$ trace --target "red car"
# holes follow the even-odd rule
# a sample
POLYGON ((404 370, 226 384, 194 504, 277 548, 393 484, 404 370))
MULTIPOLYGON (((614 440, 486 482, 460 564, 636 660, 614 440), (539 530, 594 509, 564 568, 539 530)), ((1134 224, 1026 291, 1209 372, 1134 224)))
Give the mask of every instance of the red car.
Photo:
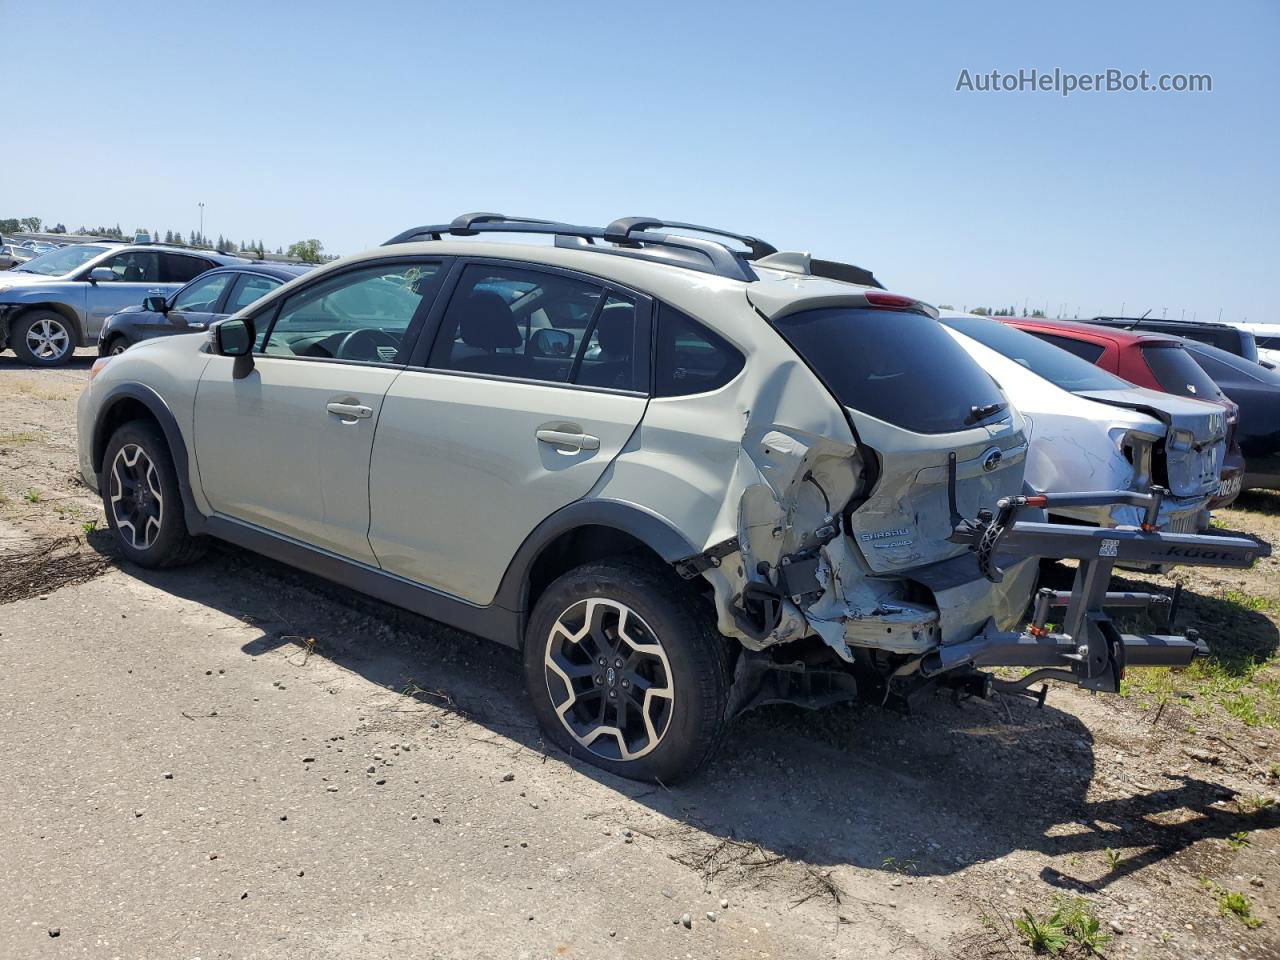
POLYGON ((1002 321, 1083 358, 1138 386, 1219 404, 1227 410, 1228 444, 1219 493, 1208 505, 1211 510, 1224 508, 1234 502, 1240 493, 1246 462, 1235 438, 1235 425, 1238 419, 1238 405, 1231 401, 1185 349, 1179 340, 1166 334, 1141 332, 1078 322, 1019 317, 998 317, 1002 321))

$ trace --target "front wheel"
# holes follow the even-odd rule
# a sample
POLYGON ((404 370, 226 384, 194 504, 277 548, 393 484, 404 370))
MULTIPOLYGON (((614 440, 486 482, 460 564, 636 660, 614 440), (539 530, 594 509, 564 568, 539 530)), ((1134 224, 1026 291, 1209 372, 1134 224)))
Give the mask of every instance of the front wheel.
POLYGON ((74 329, 68 320, 60 314, 49 310, 35 310, 23 314, 12 327, 10 341, 16 355, 25 363, 38 366, 56 366, 70 361, 76 346, 76 337, 74 329))
POLYGON ((540 725, 551 740, 566 751, 608 771, 629 778, 670 783, 691 775, 716 752, 725 732, 729 678, 726 640, 716 631, 710 609, 690 586, 659 566, 628 558, 582 565, 558 578, 540 597, 530 618, 524 648, 526 681, 540 725))
POLYGON ((103 461, 103 473, 100 483, 107 521, 118 547, 128 560, 148 568, 172 567, 195 560, 203 551, 203 542, 189 534, 183 512, 183 505, 176 472, 167 443, 158 426, 145 420, 134 420, 123 425, 110 438, 103 461))

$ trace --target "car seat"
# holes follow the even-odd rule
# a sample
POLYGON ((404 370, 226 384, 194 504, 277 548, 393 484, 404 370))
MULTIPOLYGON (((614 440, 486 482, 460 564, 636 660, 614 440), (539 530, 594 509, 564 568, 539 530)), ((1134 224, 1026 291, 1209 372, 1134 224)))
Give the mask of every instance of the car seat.
POLYGON ((603 309, 597 322, 596 335, 600 350, 600 360, 589 365, 585 361, 577 382, 586 385, 629 389, 634 388, 632 355, 635 335, 635 307, 628 303, 611 303, 603 309))
POLYGON ((460 357, 458 348, 455 344, 451 365, 455 369, 466 371, 527 378, 533 374, 532 361, 523 353, 497 353, 499 349, 520 348, 524 341, 515 319, 503 298, 494 292, 474 292, 467 298, 459 324, 458 333, 464 345, 482 352, 460 357))

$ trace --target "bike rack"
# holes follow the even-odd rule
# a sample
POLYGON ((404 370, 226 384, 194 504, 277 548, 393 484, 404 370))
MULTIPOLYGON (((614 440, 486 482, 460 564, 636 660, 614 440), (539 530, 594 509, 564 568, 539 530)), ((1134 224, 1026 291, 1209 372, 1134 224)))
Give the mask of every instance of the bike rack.
POLYGON ((1002 573, 995 560, 1039 557, 1080 561, 1070 593, 1043 589, 1038 592, 1031 623, 1021 632, 999 631, 991 624, 974 638, 943 645, 926 657, 920 671, 931 678, 963 667, 1006 666, 1038 668, 1017 681, 992 680, 991 686, 998 691, 1031 695, 1027 687, 1043 679, 1064 680, 1095 691, 1118 692, 1126 666, 1184 666, 1209 652, 1194 630, 1186 636, 1121 634, 1105 611, 1107 607, 1145 608, 1167 604, 1169 621, 1176 606, 1172 599, 1158 594, 1107 591, 1115 564, 1214 566, 1243 569, 1271 553, 1269 545, 1249 538, 1160 532, 1154 524, 1166 491, 1156 486, 1150 493, 1099 491, 1001 498, 995 514, 984 510, 975 521, 964 520, 954 526, 951 542, 970 544, 987 579, 998 582, 1002 573), (1119 503, 1147 508, 1142 527, 1103 528, 1019 520, 1017 515, 1022 509, 1114 504, 1119 503), (1051 608, 1066 607, 1061 631, 1049 631, 1047 624, 1051 608))

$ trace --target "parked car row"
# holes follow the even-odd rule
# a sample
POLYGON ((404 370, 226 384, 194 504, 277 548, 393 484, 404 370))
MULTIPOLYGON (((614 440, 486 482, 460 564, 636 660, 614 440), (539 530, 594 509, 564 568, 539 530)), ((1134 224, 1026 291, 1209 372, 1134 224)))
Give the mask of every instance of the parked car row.
POLYGON ((971 694, 1022 693, 1044 676, 1114 693, 1127 667, 1187 664, 1205 648, 1194 639, 1121 635, 1104 612, 1112 564, 1248 566, 1270 548, 1246 537, 1199 535, 1227 467, 1234 409, 1177 338, 1081 325, 1065 348, 1035 324, 950 314, 879 286, 865 269, 778 250, 760 239, 682 223, 625 217, 601 228, 478 214, 404 231, 382 247, 308 271, 283 271, 237 260, 176 281, 175 252, 149 245, 57 250, 28 285, 3 292, 9 326, 28 339, 34 289, 57 288, 64 335, 101 346, 78 410, 80 473, 99 494, 122 555, 145 567, 191 562, 208 536, 225 539, 522 651, 530 698, 550 740, 615 774, 667 782, 693 772, 714 750, 732 716, 766 701, 814 706, 857 697, 881 704, 942 683, 971 694), (1077 558, 1081 570, 1070 596, 1034 591, 1040 558, 1077 558), (128 287, 133 305, 96 305, 104 287, 128 287), (1015 683, 986 672, 997 665, 1037 668, 1015 683), (490 242, 493 234, 531 234, 556 243, 490 242))

